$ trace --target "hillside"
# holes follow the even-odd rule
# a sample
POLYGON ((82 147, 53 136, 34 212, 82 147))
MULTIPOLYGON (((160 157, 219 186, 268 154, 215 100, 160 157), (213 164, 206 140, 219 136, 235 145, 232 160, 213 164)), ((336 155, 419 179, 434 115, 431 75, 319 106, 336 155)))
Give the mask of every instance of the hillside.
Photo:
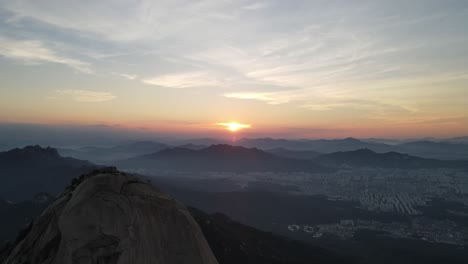
POLYGON ((396 151, 413 155, 428 158, 443 159, 447 160, 454 159, 468 159, 468 145, 463 143, 455 142, 452 143, 448 142, 417 141, 416 141, 412 142, 409 142, 398 145, 395 148, 396 151))
POLYGON ((304 243, 288 239, 284 237, 250 227, 234 221, 222 213, 207 214, 195 208, 189 208, 190 212, 199 224, 219 263, 224 264, 235 264, 239 263, 248 264, 295 264, 318 263, 328 264, 333 263, 353 263, 350 258, 345 258, 331 251, 304 243))
POLYGON ((247 148, 238 146, 222 145, 213 145, 203 149, 197 150, 181 148, 166 149, 153 154, 141 156, 126 160, 119 161, 115 164, 120 168, 129 169, 166 170, 193 171, 236 171, 240 172, 251 171, 300 171, 319 172, 328 171, 329 169, 310 161, 291 159, 276 156, 255 148, 247 148))
POLYGON ((89 160, 95 163, 100 164, 110 164, 117 160, 129 158, 140 155, 148 154, 156 152, 164 149, 168 147, 168 146, 162 143, 150 141, 136 141, 115 146, 107 147, 100 147, 92 146, 77 148, 76 149, 64 148, 58 149, 59 153, 64 156, 67 156, 79 159, 89 160))
POLYGON ((364 148, 372 149, 378 152, 389 151, 391 147, 385 144, 361 141, 361 140, 353 138, 335 139, 301 140, 273 139, 274 138, 259 138, 255 139, 241 139, 234 144, 249 147, 256 147, 262 149, 282 148, 292 150, 311 150, 322 153, 329 153, 339 151, 349 151, 364 148))
POLYGON ((315 161, 322 164, 338 166, 367 167, 388 168, 411 169, 436 168, 468 168, 468 161, 446 160, 440 160, 423 158, 395 152, 377 153, 368 149, 360 149, 360 150, 344 152, 338 152, 322 155, 316 158, 315 161))
POLYGON ((33 196, 39 192, 44 192, 56 195, 61 192, 71 179, 89 171, 96 167, 87 161, 70 158, 65 158, 59 155, 56 149, 49 147, 45 148, 38 146, 28 146, 24 148, 18 148, 4 152, 0 152, 0 173, 2 184, 0 184, 0 197, 7 200, 15 201, 30 200, 33 196))
POLYGON ((268 153, 273 154, 277 156, 288 158, 299 159, 312 160, 321 155, 321 153, 311 150, 291 150, 283 148, 276 148, 272 149, 264 150, 268 153))

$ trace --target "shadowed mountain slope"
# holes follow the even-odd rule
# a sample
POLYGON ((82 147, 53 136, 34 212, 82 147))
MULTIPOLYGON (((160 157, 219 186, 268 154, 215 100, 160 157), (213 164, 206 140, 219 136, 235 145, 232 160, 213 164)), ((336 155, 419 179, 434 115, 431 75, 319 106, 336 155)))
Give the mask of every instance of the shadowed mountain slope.
POLYGON ((317 172, 328 171, 329 169, 320 165, 316 164, 312 161, 300 160, 285 158, 270 154, 258 149, 226 145, 213 145, 203 149, 197 150, 181 148, 166 149, 153 154, 141 156, 115 163, 118 167, 128 169, 168 170, 193 171, 237 171, 241 172, 248 171, 304 171, 317 172))
POLYGON ((239 263, 248 264, 279 264, 338 263, 353 263, 351 259, 340 256, 333 252, 301 242, 291 240, 281 236, 266 232, 235 222, 225 215, 220 213, 211 214, 207 214, 195 208, 188 208, 193 216, 199 224, 205 236, 220 264, 235 264, 239 263))
POLYGON ((305 140, 291 140, 283 139, 263 138, 249 139, 248 138, 237 140, 236 145, 241 145, 247 147, 256 147, 262 149, 282 148, 292 150, 311 150, 322 153, 329 153, 339 151, 349 151, 364 148, 372 149, 378 152, 390 151, 390 146, 381 143, 365 142, 355 138, 333 139, 305 140))
POLYGON ((468 145, 461 143, 438 142, 426 141, 415 141, 401 144, 396 146, 395 150, 399 152, 406 153, 417 156, 428 158, 442 159, 446 160, 450 159, 454 160, 459 159, 468 159, 468 145))
POLYGON ((268 153, 273 154, 277 156, 288 158, 297 159, 312 160, 316 158, 322 154, 320 153, 315 151, 309 150, 291 150, 283 148, 273 148, 275 149, 264 150, 268 153))
POLYGON ((75 158, 89 160, 98 164, 109 164, 117 160, 129 158, 140 155, 148 154, 156 152, 164 149, 168 147, 168 146, 162 143, 150 141, 137 141, 119 145, 110 147, 95 147, 91 146, 74 149, 59 149, 60 154, 64 156, 69 156, 75 158))
POLYGON ((388 168, 411 169, 436 168, 468 168, 468 161, 460 160, 439 160, 422 158, 396 152, 378 153, 368 149, 360 149, 360 150, 345 152, 338 152, 322 155, 316 158, 315 161, 322 164, 340 166, 345 165, 355 167, 371 167, 388 168))
POLYGON ((19 148, 4 152, 0 152, 0 197, 7 200, 15 201, 30 200, 33 196, 39 192, 46 192, 55 195, 59 194, 71 179, 89 171, 97 166, 87 161, 61 157, 56 149, 48 147, 44 148, 37 146, 28 146, 19 150, 19 148))
POLYGON ((30 224, 34 217, 40 214, 55 198, 45 193, 40 193, 34 196, 34 200, 15 203, 3 200, 0 200, 0 248, 6 243, 13 240, 17 235, 18 232, 23 229, 30 224))

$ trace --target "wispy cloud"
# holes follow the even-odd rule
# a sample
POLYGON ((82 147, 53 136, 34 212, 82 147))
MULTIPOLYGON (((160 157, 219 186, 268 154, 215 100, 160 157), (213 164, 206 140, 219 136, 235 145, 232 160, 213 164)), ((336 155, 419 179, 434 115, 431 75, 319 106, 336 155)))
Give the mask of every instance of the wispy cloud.
POLYGON ((243 9, 250 10, 256 10, 263 9, 269 6, 269 4, 265 2, 256 2, 258 3, 254 3, 244 6, 243 9))
POLYGON ((229 98, 241 99, 250 100, 257 100, 266 102, 274 104, 279 103, 275 98, 272 93, 268 93, 250 92, 237 92, 235 93, 227 93, 223 95, 224 97, 229 98))
MULTIPOLYGON (((465 102, 468 70, 465 57, 468 40, 462 21, 466 20, 467 12, 464 4, 426 3, 422 0, 408 2, 364 1, 356 3, 350 1, 334 2, 325 5, 320 1, 265 1, 171 0, 69 1, 0 0, 0 56, 29 64, 56 63, 83 73, 95 72, 100 84, 107 82, 118 82, 112 76, 136 81, 118 83, 119 88, 128 87, 127 92, 136 98, 140 95, 134 90, 143 84, 172 88, 213 88, 209 89, 181 89, 175 92, 156 89, 161 98, 170 93, 199 93, 197 104, 207 106, 214 96, 222 96, 239 109, 245 105, 259 109, 274 104, 285 104, 274 109, 291 107, 306 116, 312 111, 319 111, 326 115, 344 116, 351 111, 357 116, 369 116, 372 112, 381 117, 394 115, 402 118, 422 108, 429 115, 439 112, 453 115, 468 111, 465 102), (244 104, 245 100, 257 100, 260 104, 244 104)), ((165 111, 172 113, 175 104, 167 102, 165 111)), ((67 96, 76 97, 80 93, 67 91, 67 96)), ((110 99, 113 95, 101 95, 97 97, 110 99)), ((63 86, 48 88, 53 91, 63 86)))
POLYGON ((109 92, 105 92, 86 90, 80 90, 68 89, 66 90, 59 90, 55 91, 57 96, 62 97, 66 97, 70 98, 75 101, 80 102, 92 103, 109 101, 114 99, 118 97, 109 92))
POLYGON ((412 110, 405 108, 401 106, 382 102, 374 100, 352 99, 354 98, 341 99, 337 99, 329 98, 329 99, 303 105, 301 107, 317 111, 347 110, 348 111, 355 110, 364 111, 374 116, 383 114, 387 115, 402 114, 410 114, 412 110))
POLYGON ((89 64, 82 61, 58 54, 54 51, 46 47, 42 42, 33 40, 17 40, 0 37, 0 56, 20 61, 29 64, 52 63, 62 64, 84 73, 92 73, 92 71, 89 64))
POLYGON ((129 74, 122 73, 118 74, 115 74, 126 79, 130 80, 134 80, 138 78, 138 75, 134 74, 129 74))
POLYGON ((142 82, 146 84, 166 87, 173 88, 178 88, 201 87, 206 87, 217 86, 222 85, 222 82, 216 78, 216 75, 207 73, 208 72, 196 71, 198 72, 179 73, 175 74, 163 75, 151 78, 142 79, 142 82))

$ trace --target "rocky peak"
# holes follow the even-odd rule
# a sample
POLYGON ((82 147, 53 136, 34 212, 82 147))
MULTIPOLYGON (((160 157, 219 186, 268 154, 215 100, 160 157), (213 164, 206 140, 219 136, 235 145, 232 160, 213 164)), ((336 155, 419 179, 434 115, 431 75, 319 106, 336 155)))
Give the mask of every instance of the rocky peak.
POLYGON ((51 159, 60 158, 60 156, 58 152, 55 148, 47 147, 44 148, 38 145, 34 145, 36 146, 27 146, 23 148, 16 148, 6 152, 3 152, 3 155, 13 158, 46 158, 51 159))
POLYGON ((169 264, 173 263, 208 264, 217 263, 198 225, 185 207, 153 186, 133 176, 111 169, 100 169, 78 179, 50 206, 37 218, 23 239, 18 242, 4 263, 8 264, 31 263, 57 264, 88 263, 113 264, 128 263, 169 264))

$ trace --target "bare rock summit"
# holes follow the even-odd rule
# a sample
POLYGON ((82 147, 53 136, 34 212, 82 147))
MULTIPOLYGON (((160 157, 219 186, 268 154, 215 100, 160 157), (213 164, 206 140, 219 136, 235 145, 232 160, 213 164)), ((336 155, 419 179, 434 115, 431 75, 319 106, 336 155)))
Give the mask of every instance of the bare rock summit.
POLYGON ((116 264, 218 264, 199 227, 185 207, 153 186, 135 177, 118 171, 112 168, 97 170, 74 181, 59 198, 42 213, 19 240, 3 263, 11 264, 116 264))

